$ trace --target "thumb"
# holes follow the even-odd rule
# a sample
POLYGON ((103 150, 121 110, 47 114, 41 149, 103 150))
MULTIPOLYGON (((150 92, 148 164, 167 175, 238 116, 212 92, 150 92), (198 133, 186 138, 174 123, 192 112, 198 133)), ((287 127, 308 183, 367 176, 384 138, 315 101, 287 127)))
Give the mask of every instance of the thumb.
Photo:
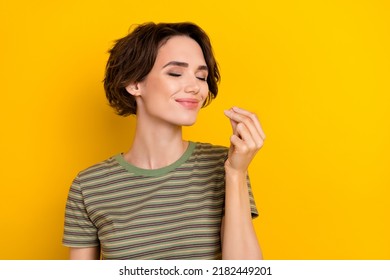
POLYGON ((235 135, 237 135, 236 127, 237 127, 238 122, 234 121, 230 116, 231 112, 231 110, 225 110, 224 112, 225 116, 229 118, 232 128, 234 136, 235 135))

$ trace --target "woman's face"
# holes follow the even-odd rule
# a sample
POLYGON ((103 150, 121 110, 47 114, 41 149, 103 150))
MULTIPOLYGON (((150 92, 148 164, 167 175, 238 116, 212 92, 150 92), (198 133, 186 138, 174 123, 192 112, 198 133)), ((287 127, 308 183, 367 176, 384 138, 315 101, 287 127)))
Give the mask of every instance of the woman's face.
POLYGON ((174 36, 161 46, 158 52, 154 66, 150 72, 143 81, 128 86, 127 90, 136 96, 137 106, 137 120, 146 119, 153 122, 162 122, 180 126, 185 125, 192 125, 196 120, 197 114, 207 96, 209 91, 207 81, 208 69, 201 49, 198 43, 189 37, 183 36, 174 36))

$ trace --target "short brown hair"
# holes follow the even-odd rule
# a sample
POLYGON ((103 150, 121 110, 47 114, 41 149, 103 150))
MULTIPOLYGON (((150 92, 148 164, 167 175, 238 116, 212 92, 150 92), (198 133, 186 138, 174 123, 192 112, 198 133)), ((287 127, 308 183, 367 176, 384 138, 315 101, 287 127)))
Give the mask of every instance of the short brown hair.
POLYGON ((104 82, 104 87, 109 104, 115 109, 118 115, 125 116, 136 114, 136 102, 134 97, 126 91, 126 86, 132 82, 140 82, 149 74, 155 62, 159 48, 173 36, 188 36, 197 42, 201 47, 209 72, 207 79, 209 89, 209 93, 203 105, 204 106, 208 105, 217 95, 218 91, 218 83, 220 79, 220 75, 217 63, 214 57, 212 48, 209 37, 201 28, 194 24, 189 22, 184 22, 180 23, 146 23, 138 26, 130 33, 126 36, 118 40, 109 52, 110 54, 106 67, 104 82))

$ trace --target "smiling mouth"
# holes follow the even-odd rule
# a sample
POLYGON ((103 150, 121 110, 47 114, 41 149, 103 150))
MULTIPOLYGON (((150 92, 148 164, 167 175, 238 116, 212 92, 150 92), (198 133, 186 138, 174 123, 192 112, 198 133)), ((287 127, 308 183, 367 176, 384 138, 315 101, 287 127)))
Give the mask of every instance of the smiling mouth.
POLYGON ((199 102, 199 100, 195 99, 181 98, 183 99, 176 99, 175 101, 185 108, 190 109, 194 109, 198 108, 199 102))

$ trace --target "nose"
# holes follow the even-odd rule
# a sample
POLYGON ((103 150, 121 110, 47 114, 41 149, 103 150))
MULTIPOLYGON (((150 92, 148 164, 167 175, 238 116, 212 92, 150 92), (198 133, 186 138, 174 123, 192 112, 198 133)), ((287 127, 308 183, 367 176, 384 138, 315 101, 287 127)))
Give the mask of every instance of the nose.
POLYGON ((186 82, 184 90, 187 93, 195 94, 199 93, 200 89, 199 81, 198 78, 194 77, 189 77, 186 82))

